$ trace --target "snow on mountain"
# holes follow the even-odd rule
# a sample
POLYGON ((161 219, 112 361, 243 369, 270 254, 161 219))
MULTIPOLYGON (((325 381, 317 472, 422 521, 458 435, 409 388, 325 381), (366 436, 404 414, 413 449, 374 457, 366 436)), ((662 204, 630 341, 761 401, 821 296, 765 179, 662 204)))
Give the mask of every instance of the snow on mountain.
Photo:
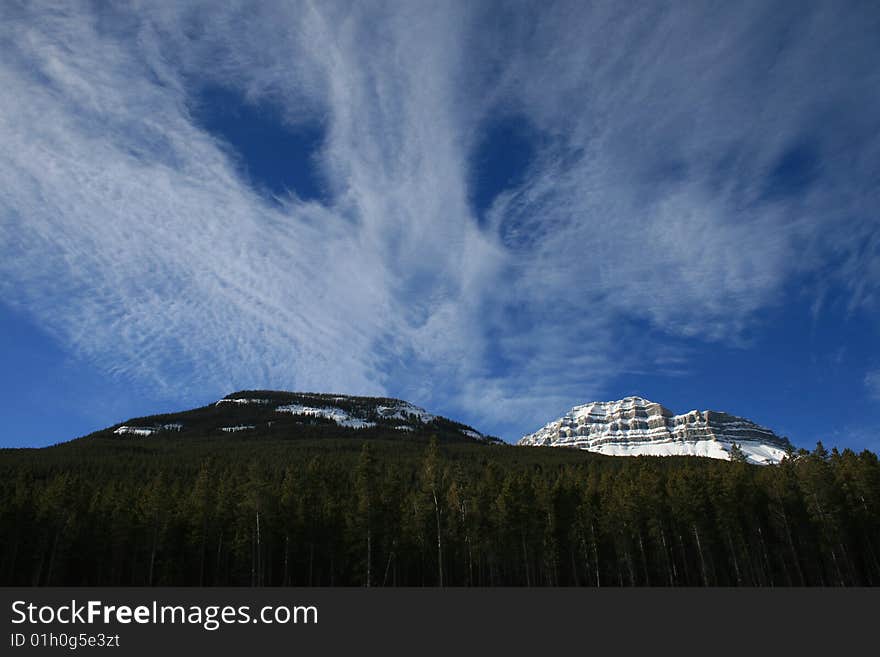
POLYGON ((124 425, 117 428, 113 433, 117 435, 124 435, 129 434, 133 435, 146 436, 152 435, 164 431, 181 431, 184 426, 180 423, 170 423, 158 426, 140 427, 124 425))
POLYGON ((770 430, 743 418, 716 411, 693 411, 680 415, 675 415, 660 404, 638 397, 627 397, 621 400, 606 402, 593 402, 575 407, 563 416, 519 440, 518 445, 573 447, 610 455, 630 456, 641 455, 692 455, 730 460, 734 444, 739 446, 749 462, 760 464, 778 463, 785 455, 788 443, 770 430))
POLYGON ((354 416, 350 414, 342 409, 335 407, 312 407, 299 404, 290 404, 277 407, 276 411, 300 415, 304 415, 316 417, 323 417, 334 421, 337 425, 359 429, 371 427, 375 426, 375 422, 371 422, 359 417, 354 416))
POLYGON ((501 442, 497 438, 484 435, 468 426, 431 413, 420 407, 405 401, 391 398, 338 395, 323 393, 262 390, 243 390, 229 395, 207 406, 177 413, 134 419, 110 429, 116 436, 132 436, 147 437, 169 432, 180 432, 184 435, 229 434, 252 431, 256 437, 271 433, 279 435, 302 430, 302 425, 334 425, 356 430, 379 429, 379 436, 384 429, 443 437, 456 434, 460 436, 489 443, 501 442))
POLYGON ((376 406, 376 412, 384 418, 389 419, 396 419, 407 420, 415 417, 420 423, 429 423, 435 420, 436 416, 419 407, 404 401, 400 401, 390 406, 376 406))
POLYGON ((112 432, 117 435, 122 435, 129 434, 143 436, 148 436, 159 432, 160 428, 148 427, 133 427, 123 425, 112 432))
MULTIPOLYGON (((367 409, 363 409, 360 414, 356 412, 350 412, 336 406, 311 406, 297 403, 278 406, 275 411, 326 418, 334 421, 337 425, 360 429, 376 426, 376 422, 366 418, 367 409)), ((434 421, 437 417, 421 408, 404 401, 396 401, 390 405, 377 405, 372 410, 380 418, 384 420, 400 420, 426 424, 434 421)), ((337 401, 346 401, 347 397, 333 397, 337 401)))

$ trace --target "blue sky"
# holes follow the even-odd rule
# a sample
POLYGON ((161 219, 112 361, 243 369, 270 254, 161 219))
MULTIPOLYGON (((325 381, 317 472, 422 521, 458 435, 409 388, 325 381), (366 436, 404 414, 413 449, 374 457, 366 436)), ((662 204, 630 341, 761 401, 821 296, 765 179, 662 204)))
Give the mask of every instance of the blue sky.
POLYGON ((738 3, 426 3, 156 2, 140 8, 94 3, 6 2, 0 8, 0 362, 1 446, 40 446, 71 438, 131 417, 193 407, 246 387, 395 395, 514 441, 577 404, 638 393, 681 413, 694 408, 723 410, 753 419, 808 447, 816 443, 880 451, 880 62, 880 10, 874 2, 761 2, 738 3))

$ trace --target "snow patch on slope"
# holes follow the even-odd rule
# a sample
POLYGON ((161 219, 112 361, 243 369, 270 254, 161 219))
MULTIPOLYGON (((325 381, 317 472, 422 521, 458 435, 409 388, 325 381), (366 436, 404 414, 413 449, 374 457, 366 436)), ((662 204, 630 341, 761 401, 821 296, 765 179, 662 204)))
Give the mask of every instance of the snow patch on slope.
POLYGON ((376 407, 376 412, 385 419, 393 419, 410 420, 415 418, 422 423, 429 423, 435 420, 436 416, 419 407, 404 401, 401 401, 393 406, 380 406, 376 407))
POLYGON ((254 404, 265 405, 270 403, 270 399, 242 398, 225 398, 216 402, 214 406, 220 406, 220 405, 229 403, 234 404, 254 404))
POLYGON ((332 420, 339 426, 349 427, 359 429, 373 427, 376 423, 367 421, 365 419, 353 416, 341 409, 336 407, 312 407, 299 404, 291 404, 277 407, 275 411, 325 418, 332 420))
MULTIPOLYGON (((636 456, 640 455, 661 456, 700 456, 725 460, 730 460, 730 454, 731 444, 715 440, 701 440, 693 442, 676 441, 641 443, 611 443, 597 446, 589 450, 608 455, 617 456, 636 456)), ((771 446, 748 443, 738 443, 748 461, 754 463, 763 465, 777 463, 786 455, 785 451, 771 446)))
POLYGON ((129 434, 143 436, 147 436, 160 432, 159 428, 138 427, 128 426, 121 426, 112 432, 117 435, 122 435, 129 434))
POLYGON ((117 428, 113 433, 117 435, 130 435, 147 436, 156 434, 162 431, 181 431, 184 426, 180 423, 170 423, 159 426, 147 427, 140 427, 124 425, 117 428))

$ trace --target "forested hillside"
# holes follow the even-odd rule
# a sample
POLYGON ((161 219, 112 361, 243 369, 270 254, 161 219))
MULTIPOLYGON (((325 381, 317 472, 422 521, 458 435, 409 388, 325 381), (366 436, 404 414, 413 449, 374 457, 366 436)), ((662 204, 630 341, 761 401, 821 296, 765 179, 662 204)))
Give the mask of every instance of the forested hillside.
POLYGON ((876 454, 815 450, 767 467, 692 457, 613 458, 576 450, 498 445, 375 428, 361 431, 317 424, 286 434, 181 438, 173 433, 137 438, 96 436, 42 450, 0 450, 0 585, 489 586, 880 585, 880 468, 876 454))

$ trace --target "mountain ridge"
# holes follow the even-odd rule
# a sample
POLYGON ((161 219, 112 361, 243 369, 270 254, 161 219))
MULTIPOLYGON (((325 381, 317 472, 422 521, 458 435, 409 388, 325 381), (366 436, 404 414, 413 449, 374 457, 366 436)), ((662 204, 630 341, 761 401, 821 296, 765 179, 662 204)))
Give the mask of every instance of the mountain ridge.
POLYGON ((459 438, 489 443, 503 442, 496 437, 483 434, 470 426, 433 413, 404 400, 387 397, 372 397, 327 393, 297 392, 273 390, 241 390, 229 394, 208 405, 188 410, 133 418, 94 432, 86 437, 144 438, 160 435, 200 436, 238 434, 295 433, 305 425, 315 430, 331 429, 336 433, 352 430, 423 434, 436 434, 442 438, 459 438))
MULTIPOLYGON (((293 438, 308 433, 333 436, 417 436, 500 444, 511 444, 496 437, 485 434, 468 425, 432 413, 403 399, 327 393, 253 389, 236 391, 202 407, 129 419, 94 432, 83 438, 143 439, 151 437, 254 437, 271 436, 293 438)), ((576 407, 513 444, 523 446, 571 447, 611 456, 696 456, 729 460, 733 457, 764 465, 779 462, 793 450, 788 440, 745 418, 718 411, 692 411, 677 415, 660 404, 637 396, 629 396, 620 400, 587 402, 576 407)))
POLYGON ((572 447, 615 456, 655 455, 660 456, 680 455, 701 456, 720 459, 743 458, 749 462, 763 465, 780 462, 791 450, 790 443, 770 430, 747 419, 724 412, 711 410, 694 410, 677 415, 660 404, 637 396, 631 396, 615 401, 595 401, 575 406, 561 417, 546 424, 534 433, 523 436, 516 444, 528 446, 572 447))

